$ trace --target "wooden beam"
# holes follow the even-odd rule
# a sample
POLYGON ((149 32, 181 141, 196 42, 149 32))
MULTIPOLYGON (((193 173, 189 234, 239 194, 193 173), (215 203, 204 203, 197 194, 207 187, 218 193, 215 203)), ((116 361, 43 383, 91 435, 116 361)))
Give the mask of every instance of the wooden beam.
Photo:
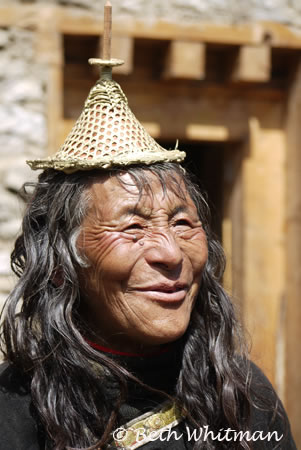
POLYGON ((226 147, 224 161, 225 161, 223 187, 223 212, 222 235, 222 243, 226 255, 227 261, 223 282, 224 286, 231 295, 236 306, 240 320, 243 313, 243 300, 244 296, 243 289, 243 239, 243 234, 244 226, 242 214, 242 185, 241 168, 242 162, 245 156, 245 139, 242 142, 226 147))
POLYGON ((264 44, 255 46, 251 45, 247 45, 239 47, 234 63, 233 69, 230 77, 232 81, 255 82, 269 82, 271 75, 271 50, 270 46, 264 44))
POLYGON ((163 78, 170 78, 193 79, 200 80, 205 77, 205 46, 202 42, 180 41, 172 41, 169 46, 168 53, 166 57, 165 66, 163 73, 163 78))
MULTIPOLYGON (((121 83, 129 102, 130 107, 141 122, 160 124, 160 138, 166 140, 176 140, 185 141, 189 140, 200 141, 232 142, 244 139, 248 132, 248 115, 253 112, 262 111, 264 126, 268 128, 273 127, 275 122, 279 122, 279 106, 284 99, 283 93, 279 95, 267 96, 263 90, 256 90, 248 93, 247 89, 233 92, 225 87, 221 88, 211 87, 197 83, 193 83, 188 87, 176 80, 172 82, 148 81, 130 77, 125 84, 121 83), (181 108, 179 108, 179 98, 181 98, 181 108)), ((69 81, 65 85, 65 113, 68 118, 77 118, 81 111, 86 97, 94 80, 83 77, 78 80, 72 79, 72 73, 79 73, 72 69, 69 81)))
POLYGON ((63 47, 62 36, 57 30, 56 18, 54 9, 51 6, 39 9, 39 23, 35 35, 35 54, 36 60, 44 66, 47 74, 47 118, 48 140, 48 154, 54 153, 58 150, 60 142, 60 129, 63 116, 63 59, 63 47))
POLYGON ((61 71, 55 66, 49 66, 48 71, 47 104, 47 108, 48 112, 47 116, 48 134, 48 154, 52 154, 56 152, 59 148, 61 143, 60 140, 61 131, 63 114, 63 97, 62 95, 63 83, 61 71))
POLYGON ((283 400, 283 378, 278 374, 284 370, 278 363, 284 359, 278 352, 279 347, 278 340, 283 341, 283 317, 282 310, 285 287, 285 161, 286 150, 285 134, 281 129, 264 128, 256 116, 250 118, 250 132, 249 145, 242 166, 242 199, 243 249, 243 315, 246 328, 252 337, 252 359, 263 368, 283 400))
MULTIPOLYGON (((205 23, 190 25, 184 25, 161 21, 148 24, 144 21, 138 21, 131 19, 125 21, 115 17, 113 25, 113 32, 138 38, 174 40, 189 40, 207 43, 230 45, 260 45, 268 35, 271 46, 301 49, 301 35, 284 25, 270 22, 263 22, 248 24, 220 25, 205 23)), ((25 28, 36 28, 39 24, 39 16, 41 9, 51 7, 55 12, 57 20, 58 31, 62 33, 71 34, 99 35, 103 30, 102 25, 102 15, 87 11, 80 11, 76 8, 59 6, 37 5, 23 5, 4 6, 0 7, 0 26, 19 26, 25 28)))
POLYGON ((186 128, 186 138, 190 140, 208 141, 221 142, 226 142, 230 140, 233 135, 231 131, 228 127, 224 125, 210 124, 199 124, 189 123, 186 128))
POLYGON ((39 16, 39 23, 36 31, 35 38, 35 57, 38 62, 47 65, 54 65, 62 67, 63 63, 63 48, 62 37, 60 33, 58 32, 57 27, 55 11, 52 7, 46 7, 40 9, 39 16))
POLYGON ((287 236, 287 273, 286 312, 286 406, 291 422, 292 429, 296 440, 297 448, 301 448, 301 430, 300 426, 301 408, 301 402, 299 401, 301 394, 301 356, 298 346, 301 341, 301 303, 300 299, 301 285, 301 198, 300 194, 301 190, 301 126, 301 61, 298 67, 291 87, 289 92, 287 110, 287 122, 286 126, 287 136, 287 194, 286 198, 287 212, 287 220, 286 224, 287 236))
POLYGON ((127 75, 131 74, 133 70, 134 46, 134 39, 129 36, 113 35, 112 40, 112 57, 119 59, 124 60, 124 64, 122 66, 118 66, 114 68, 114 74, 118 74, 127 75))
MULTIPOLYGON (((221 43, 228 45, 239 45, 258 44, 262 43, 268 34, 270 38, 270 42, 272 46, 274 42, 277 47, 297 48, 301 48, 301 36, 288 27, 279 23, 267 22, 261 22, 249 24, 223 25, 219 25, 208 23, 204 23, 189 25, 183 25, 160 20, 153 23, 130 19, 126 21, 115 18, 113 25, 113 33, 118 32, 138 38, 174 40, 188 40, 199 41, 212 44, 221 43)), ((74 33, 98 35, 100 30, 100 16, 96 17, 91 13, 81 11, 80 15, 76 9, 73 13, 72 8, 57 7, 58 15, 60 19, 60 27, 62 32, 74 34, 74 33)))

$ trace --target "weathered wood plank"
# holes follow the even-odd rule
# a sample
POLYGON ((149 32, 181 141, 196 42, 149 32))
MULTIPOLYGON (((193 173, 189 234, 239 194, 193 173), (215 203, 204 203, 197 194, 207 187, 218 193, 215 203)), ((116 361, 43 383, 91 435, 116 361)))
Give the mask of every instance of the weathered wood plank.
POLYGON ((265 45, 252 46, 248 45, 242 46, 238 49, 232 72, 230 76, 232 81, 257 82, 269 82, 271 75, 271 50, 270 45, 265 45))
POLYGON ((300 398, 301 394, 301 354, 297 347, 301 341, 301 303, 300 299, 301 287, 301 181, 301 153, 300 149, 301 135, 301 64, 300 62, 289 93, 287 109, 287 122, 286 126, 287 136, 287 194, 286 198, 287 212, 287 220, 286 224, 287 238, 287 287, 285 301, 286 329, 286 404, 291 423, 298 449, 301 445, 301 430, 300 426, 301 408, 300 398))
MULTIPOLYGON (((242 200, 243 214, 242 218, 243 232, 243 294, 244 298, 243 309, 244 322, 252 337, 252 357, 265 371, 276 387, 279 393, 283 392, 283 386, 275 384, 279 380, 277 362, 277 341, 282 318, 281 311, 283 295, 285 291, 285 193, 285 160, 286 150, 285 133, 280 129, 264 129, 258 118, 250 117, 250 138, 248 152, 242 164, 242 200)), ((264 111, 259 115, 264 116, 264 111)))
MULTIPOLYGON (((212 124, 189 123, 186 128, 185 138, 196 141, 204 141, 225 142, 236 138, 237 140, 240 136, 240 132, 234 137, 233 128, 231 130, 228 126, 211 123, 212 124)), ((242 133, 243 124, 241 124, 241 135, 242 133)))
POLYGON ((241 165, 245 155, 245 141, 243 138, 240 142, 226 147, 223 186, 223 213, 222 236, 222 241, 227 260, 226 268, 223 281, 225 287, 232 296, 237 310, 237 314, 241 317, 243 313, 243 301, 244 297, 243 292, 243 234, 244 226, 242 218, 242 186, 241 165))
POLYGON ((47 120, 48 142, 48 154, 55 153, 58 149, 60 142, 60 129, 63 116, 63 72, 62 68, 63 64, 63 47, 62 36, 55 28, 55 24, 52 20, 51 8, 48 15, 45 9, 43 18, 37 30, 35 37, 36 43, 35 47, 36 59, 45 66, 47 74, 47 120), (52 25, 49 25, 49 20, 52 25))
POLYGON ((171 41, 168 50, 165 61, 165 67, 163 73, 163 78, 170 78, 193 79, 200 80, 205 77, 205 46, 202 42, 180 41, 171 41))

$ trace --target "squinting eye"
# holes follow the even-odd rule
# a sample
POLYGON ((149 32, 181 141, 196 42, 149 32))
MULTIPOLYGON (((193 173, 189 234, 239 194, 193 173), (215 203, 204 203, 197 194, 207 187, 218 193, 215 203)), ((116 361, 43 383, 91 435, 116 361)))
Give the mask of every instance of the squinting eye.
POLYGON ((130 225, 123 230, 123 231, 134 230, 142 230, 143 228, 140 224, 136 224, 134 223, 130 225))
POLYGON ((191 225, 189 221, 185 219, 180 219, 175 222, 175 226, 186 226, 191 227, 191 225))

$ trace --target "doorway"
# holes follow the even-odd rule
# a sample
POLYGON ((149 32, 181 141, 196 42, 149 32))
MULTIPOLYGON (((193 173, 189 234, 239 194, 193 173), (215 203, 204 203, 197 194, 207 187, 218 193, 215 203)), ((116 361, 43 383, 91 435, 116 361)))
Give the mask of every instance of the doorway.
MULTIPOLYGON (((179 146, 180 150, 186 151, 186 156, 183 166, 195 175, 197 182, 207 201, 211 212, 211 228, 220 241, 222 241, 223 207, 224 201, 223 190, 224 182, 224 168, 226 144, 224 143, 181 141, 179 146)), ((159 142, 165 149, 174 148, 174 142, 161 140, 159 142)))

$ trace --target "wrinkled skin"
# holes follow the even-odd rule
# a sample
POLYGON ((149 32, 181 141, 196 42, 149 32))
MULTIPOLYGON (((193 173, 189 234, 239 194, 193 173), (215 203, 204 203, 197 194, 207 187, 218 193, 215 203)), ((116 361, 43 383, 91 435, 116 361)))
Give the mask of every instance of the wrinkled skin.
MULTIPOLYGON (((188 193, 185 202, 169 189, 164 193, 156 175, 150 174, 153 195, 144 193, 140 201, 137 187, 132 185, 125 190, 116 177, 101 176, 90 188, 90 207, 84 220, 78 243, 79 250, 88 260, 91 266, 80 270, 82 305, 82 313, 98 337, 99 343, 120 351, 152 351, 159 345, 174 341, 183 335, 187 328, 194 302, 200 286, 203 268, 207 260, 207 241, 194 204, 188 193)), ((123 174, 123 180, 133 184, 129 174, 123 174)))

